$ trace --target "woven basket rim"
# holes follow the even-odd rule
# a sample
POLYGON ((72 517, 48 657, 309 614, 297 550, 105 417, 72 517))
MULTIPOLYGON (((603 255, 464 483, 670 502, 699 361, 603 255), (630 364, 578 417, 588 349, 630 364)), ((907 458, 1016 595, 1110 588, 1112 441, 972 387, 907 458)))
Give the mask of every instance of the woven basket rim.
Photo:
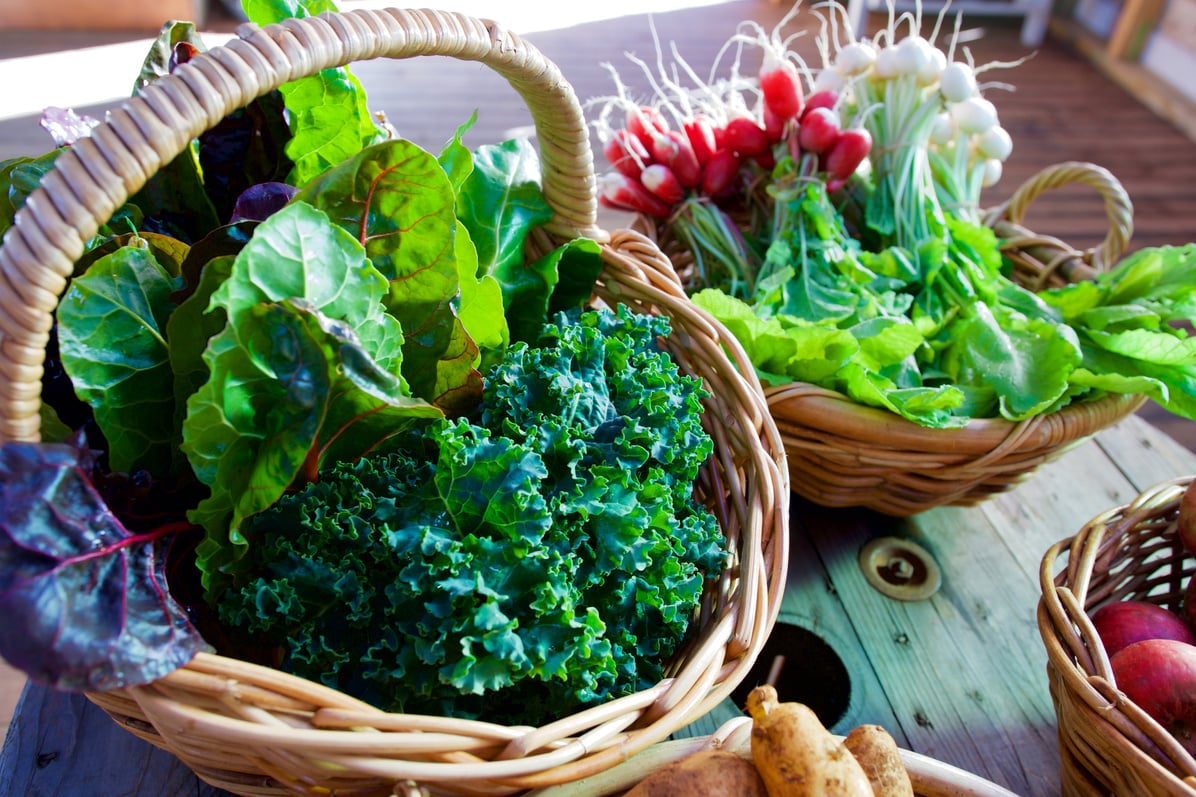
POLYGON ((190 664, 150 684, 87 695, 131 731, 176 754, 206 782, 242 794, 310 793, 312 789, 374 789, 409 776, 428 776, 446 793, 506 794, 587 776, 665 738, 723 701, 751 667, 778 615, 788 558, 788 474, 783 447, 745 354, 724 328, 688 300, 669 260, 652 241, 631 231, 607 232, 596 225, 596 194, 588 132, 578 99, 557 68, 527 41, 496 24, 455 12, 402 9, 357 9, 264 26, 242 25, 236 39, 206 51, 154 83, 56 161, 0 243, 0 390, 0 442, 39 440, 40 375, 53 311, 84 245, 102 222, 157 169, 232 110, 296 77, 359 60, 437 55, 480 61, 506 78, 529 106, 540 143, 544 191, 555 217, 529 241, 529 250, 546 241, 584 237, 599 242, 604 267, 595 293, 599 300, 669 316, 673 331, 663 343, 685 371, 702 377, 712 395, 704 420, 715 441, 715 455, 700 475, 698 489, 715 510, 734 556, 720 579, 705 591, 689 644, 657 687, 572 714, 540 728, 508 727, 483 722, 389 714, 294 676, 216 655, 199 654, 190 664))
POLYGON ((1178 503, 1194 476, 1173 478, 1148 488, 1130 501, 1097 514, 1074 535, 1055 543, 1042 557, 1039 576, 1041 592, 1037 613, 1038 628, 1048 655, 1048 675, 1059 728, 1065 792, 1086 795, 1129 792, 1149 797, 1168 795, 1196 795, 1196 760, 1158 723, 1119 692, 1105 650, 1091 622, 1090 613, 1106 602, 1137 597, 1178 609, 1179 582, 1192 577, 1196 563, 1182 548, 1174 529, 1178 503))

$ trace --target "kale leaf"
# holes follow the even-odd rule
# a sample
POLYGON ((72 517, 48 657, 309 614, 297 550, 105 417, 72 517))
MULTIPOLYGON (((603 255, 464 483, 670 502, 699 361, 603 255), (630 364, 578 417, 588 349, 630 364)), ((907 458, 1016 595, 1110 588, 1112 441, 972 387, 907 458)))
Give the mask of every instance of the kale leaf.
POLYGON ((252 567, 216 605, 223 623, 249 642, 264 639, 283 648, 283 668, 393 710, 460 716, 501 715, 506 722, 537 723, 565 709, 654 686, 689 625, 707 578, 721 571, 728 552, 714 516, 693 498, 692 482, 714 448, 701 423, 703 389, 698 381, 682 374, 656 340, 668 332, 667 320, 618 309, 560 314, 533 345, 517 342, 488 374, 482 409, 472 417, 438 420, 411 436, 402 449, 333 465, 315 482, 249 519, 244 526, 252 567))

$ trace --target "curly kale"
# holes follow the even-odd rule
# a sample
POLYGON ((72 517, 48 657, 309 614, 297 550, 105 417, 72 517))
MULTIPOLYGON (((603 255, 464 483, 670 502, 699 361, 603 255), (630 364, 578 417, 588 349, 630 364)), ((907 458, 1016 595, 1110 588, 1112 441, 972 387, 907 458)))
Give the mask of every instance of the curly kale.
POLYGON ((467 717, 500 716, 504 722, 538 724, 573 707, 634 692, 657 683, 693 618, 705 581, 726 566, 726 543, 713 515, 693 498, 693 481, 714 447, 700 423, 702 386, 682 373, 656 341, 669 330, 667 320, 618 309, 570 313, 545 328, 536 346, 515 343, 487 375, 482 405, 472 418, 433 421, 402 449, 332 466, 319 480, 250 519, 252 572, 218 607, 222 622, 250 639, 282 647, 282 668, 345 691, 388 710, 467 717))

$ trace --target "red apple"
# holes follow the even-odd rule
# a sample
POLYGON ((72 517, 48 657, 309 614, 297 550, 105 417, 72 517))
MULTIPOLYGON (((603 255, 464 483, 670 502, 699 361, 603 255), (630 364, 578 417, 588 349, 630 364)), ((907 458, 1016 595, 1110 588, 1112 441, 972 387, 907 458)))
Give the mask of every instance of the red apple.
POLYGON ((1172 734, 1187 751, 1196 756, 1196 646, 1170 639, 1153 639, 1140 641, 1127 646, 1112 657, 1110 661, 1117 687, 1134 703, 1172 734))
POLYGON ((1126 600, 1104 604, 1093 613, 1091 619, 1108 655, 1112 656, 1132 643, 1149 639, 1170 639, 1196 646, 1196 632, 1178 615, 1158 605, 1144 601, 1126 600))
POLYGON ((1193 479, 1185 490, 1179 503, 1177 519, 1177 528, 1180 541, 1188 552, 1196 556, 1196 479, 1193 479))

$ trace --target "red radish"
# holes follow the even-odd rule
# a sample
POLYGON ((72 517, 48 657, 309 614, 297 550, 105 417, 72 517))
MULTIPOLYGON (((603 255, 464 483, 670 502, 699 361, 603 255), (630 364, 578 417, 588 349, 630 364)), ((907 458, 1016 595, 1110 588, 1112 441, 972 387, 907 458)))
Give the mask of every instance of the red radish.
POLYGON ((763 127, 770 141, 774 143, 780 141, 784 137, 787 126, 791 120, 779 117, 769 109, 768 105, 764 105, 762 111, 763 123, 763 127))
POLYGON ((828 152, 838 139, 842 131, 840 125, 838 114, 833 110, 826 108, 817 108, 803 116, 799 129, 799 140, 802 150, 820 154, 828 152))
POLYGON ((652 141, 660 134, 666 132, 669 128, 668 122, 658 108, 650 106, 642 106, 635 108, 629 109, 626 122, 626 128, 636 136, 650 149, 652 141))
POLYGON ((651 157, 648 151, 639 138, 626 129, 618 129, 604 145, 604 153, 607 160, 616 171, 634 179, 638 179, 640 173, 645 165, 651 162, 651 157))
POLYGON ((645 167, 640 176, 640 182, 654 195, 670 205, 674 205, 680 202, 685 197, 685 188, 672 169, 661 163, 655 163, 645 167))
POLYGON ((605 173, 599 180, 599 200, 609 207, 640 212, 659 218, 666 218, 671 214, 671 207, 653 194, 639 182, 619 173, 605 173))
POLYGON ((714 125, 709 118, 703 115, 698 115, 684 123, 683 127, 696 158, 701 165, 705 164, 711 155, 717 148, 714 125))
POLYGON ((824 90, 815 93, 809 97, 806 101, 800 117, 802 121, 814 110, 818 108, 825 108, 834 110, 838 102, 839 97, 836 91, 824 90))
POLYGON ((1105 604, 1092 613, 1091 620, 1109 657, 1133 643, 1145 639, 1172 639, 1196 645, 1196 635, 1178 615, 1159 605, 1139 600, 1123 600, 1105 604))
POLYGON ((842 132, 839 137, 826 155, 826 170, 831 177, 845 180, 852 175, 868 155, 871 149, 872 141, 871 136, 865 128, 851 128, 842 132))
POLYGON ((740 159, 735 153, 728 149, 721 149, 714 152, 704 167, 701 184, 701 192, 710 197, 716 197, 726 192, 731 188, 740 167, 740 159))
POLYGON ((725 130, 725 146, 743 157, 752 157, 760 154, 768 148, 770 143, 767 133, 750 118, 743 116, 730 120, 727 124, 725 130))
POLYGON ((801 109, 803 94, 797 69, 792 62, 780 56, 770 49, 766 49, 759 75, 759 81, 765 107, 779 119, 783 121, 796 118, 801 109))
POLYGON ((770 171, 776 166, 776 158, 774 154, 771 150, 766 150, 766 151, 754 157, 753 159, 763 170, 770 171))
POLYGON ((701 173, 701 166, 686 134, 681 131, 668 131, 660 138, 656 139, 657 146, 652 149, 657 161, 666 165, 672 170, 683 185, 688 188, 696 187, 700 183, 701 173))

